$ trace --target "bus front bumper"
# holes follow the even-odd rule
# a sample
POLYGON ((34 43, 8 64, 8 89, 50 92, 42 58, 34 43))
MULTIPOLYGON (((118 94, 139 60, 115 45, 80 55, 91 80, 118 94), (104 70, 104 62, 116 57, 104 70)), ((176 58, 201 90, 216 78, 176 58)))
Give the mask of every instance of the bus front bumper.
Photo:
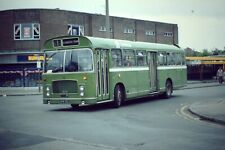
POLYGON ((85 105, 89 105, 96 104, 97 102, 97 98, 95 97, 91 98, 81 98, 83 99, 79 98, 80 99, 74 98, 44 98, 43 100, 43 104, 70 104, 85 105))

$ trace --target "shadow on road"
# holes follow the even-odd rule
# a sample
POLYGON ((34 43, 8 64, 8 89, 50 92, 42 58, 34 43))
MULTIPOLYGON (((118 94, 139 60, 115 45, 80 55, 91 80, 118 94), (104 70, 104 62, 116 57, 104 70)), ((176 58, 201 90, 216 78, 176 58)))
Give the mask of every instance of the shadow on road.
MULTIPOLYGON (((102 111, 106 111, 114 109, 117 109, 115 108, 114 108, 112 103, 105 103, 101 104, 85 106, 82 106, 74 108, 69 106, 70 107, 63 108, 59 108, 50 110, 50 111, 61 112, 91 112, 102 111)), ((164 100, 173 100, 175 98, 179 97, 179 95, 174 95, 176 96, 173 96, 169 99, 165 99, 159 96, 153 96, 142 98, 138 98, 134 99, 124 102, 122 106, 118 109, 122 109, 123 107, 127 107, 136 105, 137 106, 141 104, 147 103, 151 103, 164 100)))

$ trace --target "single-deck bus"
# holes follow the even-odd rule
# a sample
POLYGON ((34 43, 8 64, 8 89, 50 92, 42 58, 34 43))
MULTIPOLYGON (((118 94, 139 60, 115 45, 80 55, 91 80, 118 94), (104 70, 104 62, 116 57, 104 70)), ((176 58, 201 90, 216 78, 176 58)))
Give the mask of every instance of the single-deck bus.
POLYGON ((124 102, 131 99, 157 94, 161 94, 166 98, 170 97, 174 89, 182 87, 186 85, 187 77, 187 68, 185 62, 184 50, 175 45, 170 45, 142 42, 137 42, 121 40, 100 38, 83 36, 63 36, 47 40, 44 45, 44 51, 45 55, 43 79, 43 104, 69 104, 73 107, 84 105, 99 104, 97 103, 111 102, 116 107, 120 107, 123 101, 124 102))

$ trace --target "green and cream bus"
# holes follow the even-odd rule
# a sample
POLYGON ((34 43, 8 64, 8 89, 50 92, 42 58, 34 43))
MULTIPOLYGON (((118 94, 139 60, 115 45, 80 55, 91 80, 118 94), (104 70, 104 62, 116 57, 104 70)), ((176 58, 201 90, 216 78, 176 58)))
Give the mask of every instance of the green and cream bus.
POLYGON ((136 98, 162 94, 166 98, 170 97, 174 89, 180 88, 186 85, 187 77, 187 68, 185 62, 184 52, 179 46, 152 43, 128 41, 122 40, 110 39, 81 36, 64 36, 62 37, 57 37, 46 41, 44 45, 44 51, 45 55, 43 79, 43 104, 69 104, 73 107, 102 103, 107 102, 111 102, 115 107, 119 107, 125 101, 136 98))

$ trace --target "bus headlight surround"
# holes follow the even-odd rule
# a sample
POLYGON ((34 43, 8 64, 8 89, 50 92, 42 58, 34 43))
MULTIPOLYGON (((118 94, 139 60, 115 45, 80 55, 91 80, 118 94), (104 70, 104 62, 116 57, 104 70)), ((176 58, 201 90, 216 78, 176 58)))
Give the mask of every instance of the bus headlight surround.
POLYGON ((82 84, 80 87, 79 85, 80 95, 80 96, 84 96, 84 86, 82 84))
POLYGON ((50 88, 48 87, 46 87, 46 96, 48 96, 49 98, 50 94, 50 88))

